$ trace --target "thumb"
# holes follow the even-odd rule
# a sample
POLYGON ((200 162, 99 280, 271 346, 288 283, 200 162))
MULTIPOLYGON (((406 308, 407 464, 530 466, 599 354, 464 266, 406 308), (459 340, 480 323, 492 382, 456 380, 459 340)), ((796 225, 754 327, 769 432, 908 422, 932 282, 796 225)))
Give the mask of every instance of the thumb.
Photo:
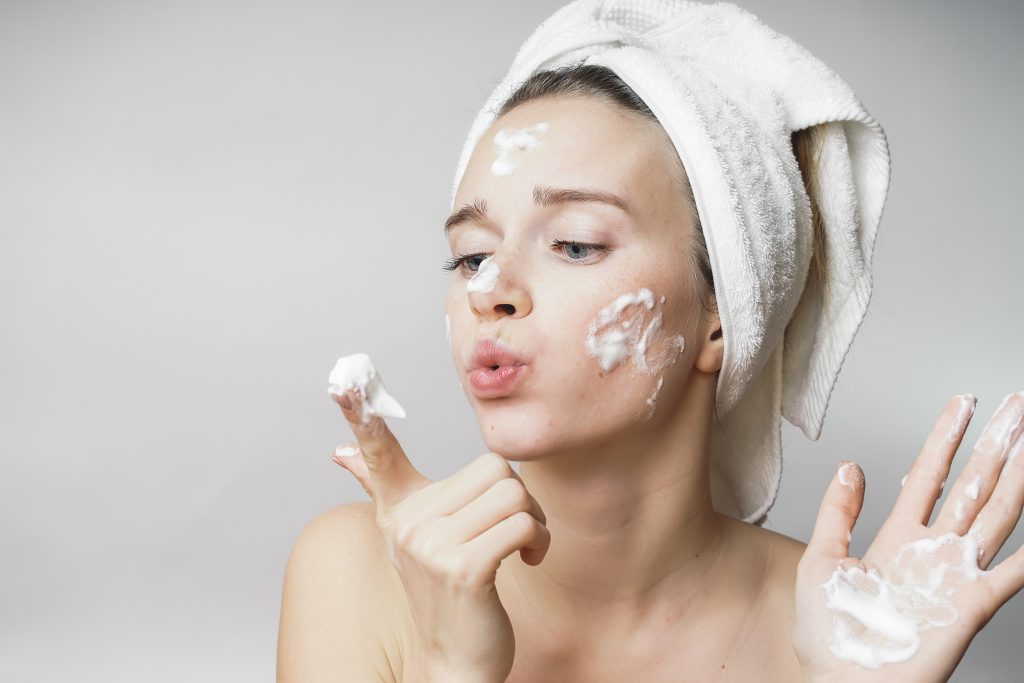
POLYGON ((332 456, 335 463, 352 473, 372 501, 375 499, 367 465, 357 444, 344 444, 337 447, 332 456))
POLYGON ((840 560, 847 558, 849 554, 850 535, 862 508, 865 486, 865 477, 859 465, 850 461, 842 461, 827 489, 819 510, 814 529, 806 551, 811 557, 823 557, 840 560))

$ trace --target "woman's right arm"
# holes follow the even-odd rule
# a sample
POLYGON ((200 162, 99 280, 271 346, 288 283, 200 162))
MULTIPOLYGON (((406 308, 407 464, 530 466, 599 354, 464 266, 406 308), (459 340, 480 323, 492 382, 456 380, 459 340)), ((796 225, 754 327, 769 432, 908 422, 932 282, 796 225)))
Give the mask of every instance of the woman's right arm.
POLYGON ((337 506, 317 516, 302 531, 293 547, 285 573, 281 607, 277 656, 277 683, 312 683, 338 680, 341 675, 347 680, 389 683, 396 683, 384 645, 387 620, 393 617, 383 599, 385 587, 378 555, 382 544, 375 526, 372 506, 362 503, 350 503, 337 506))

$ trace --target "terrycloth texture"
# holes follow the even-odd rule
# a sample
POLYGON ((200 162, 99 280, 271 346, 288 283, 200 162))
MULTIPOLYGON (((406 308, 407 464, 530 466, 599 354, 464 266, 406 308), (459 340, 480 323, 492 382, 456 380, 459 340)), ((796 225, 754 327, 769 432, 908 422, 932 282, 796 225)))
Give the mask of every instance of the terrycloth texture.
POLYGON ((759 524, 775 500, 781 478, 781 416, 800 427, 808 438, 818 440, 830 396, 845 356, 865 314, 872 288, 870 268, 874 241, 890 181, 889 151, 884 132, 842 78, 801 46, 770 28, 749 12, 731 3, 706 4, 681 0, 575 0, 544 21, 520 48, 510 69, 476 117, 461 154, 452 189, 452 204, 472 151, 505 99, 534 72, 580 63, 605 65, 623 79, 655 113, 675 146, 689 178, 709 251, 725 344, 724 359, 717 386, 718 425, 713 428, 711 448, 712 500, 718 511, 759 524), (792 148, 791 132, 821 125, 826 138, 818 166, 821 184, 814 198, 826 226, 829 284, 827 297, 807 279, 813 237, 810 203, 792 148))

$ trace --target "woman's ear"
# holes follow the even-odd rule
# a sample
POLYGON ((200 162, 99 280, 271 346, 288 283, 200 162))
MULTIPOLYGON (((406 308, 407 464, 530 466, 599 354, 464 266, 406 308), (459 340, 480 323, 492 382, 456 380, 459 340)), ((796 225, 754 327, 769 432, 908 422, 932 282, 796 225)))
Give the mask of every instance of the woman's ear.
POLYGON ((699 350, 694 364, 698 370, 709 374, 718 372, 722 367, 724 355, 724 339, 719 317, 716 308, 713 312, 707 313, 702 317, 703 323, 701 330, 702 337, 699 350))

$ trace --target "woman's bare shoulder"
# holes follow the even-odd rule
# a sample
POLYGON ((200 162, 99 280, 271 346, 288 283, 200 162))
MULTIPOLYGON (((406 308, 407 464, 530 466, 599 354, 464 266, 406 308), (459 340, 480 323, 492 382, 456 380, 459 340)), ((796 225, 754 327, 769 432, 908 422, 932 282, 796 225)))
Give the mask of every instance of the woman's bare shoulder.
POLYGON ((386 546, 377 526, 372 503, 355 502, 335 506, 317 515, 305 526, 295 542, 288 561, 283 588, 278 649, 279 680, 304 680, 304 672, 329 670, 372 677, 365 680, 396 680, 395 669, 400 657, 394 628, 396 607, 386 546))
POLYGON ((795 579, 796 567, 806 548, 806 543, 772 530, 761 527, 754 527, 758 530, 762 541, 769 550, 778 569, 792 575, 795 579))
POLYGON ((761 594, 766 601, 773 604, 774 609, 789 613, 793 608, 797 567, 806 547, 805 543, 770 529, 731 519, 740 542, 751 560, 755 559, 750 553, 757 557, 754 566, 761 567, 760 572, 764 582, 761 588, 761 594))

